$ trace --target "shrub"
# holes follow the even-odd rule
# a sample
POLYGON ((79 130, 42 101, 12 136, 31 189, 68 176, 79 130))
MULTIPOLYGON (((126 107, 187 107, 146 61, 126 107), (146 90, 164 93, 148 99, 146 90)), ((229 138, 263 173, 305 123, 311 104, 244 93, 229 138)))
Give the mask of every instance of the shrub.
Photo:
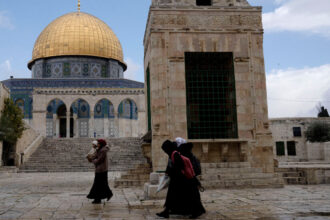
POLYGON ((25 128, 23 120, 24 117, 22 112, 20 108, 15 105, 12 100, 8 98, 4 102, 4 108, 1 115, 0 120, 0 140, 8 143, 12 145, 15 145, 17 141, 22 135, 25 128))
POLYGON ((315 122, 311 124, 310 125, 305 133, 305 135, 308 141, 311 142, 326 142, 330 141, 330 126, 328 123, 324 122, 315 122))

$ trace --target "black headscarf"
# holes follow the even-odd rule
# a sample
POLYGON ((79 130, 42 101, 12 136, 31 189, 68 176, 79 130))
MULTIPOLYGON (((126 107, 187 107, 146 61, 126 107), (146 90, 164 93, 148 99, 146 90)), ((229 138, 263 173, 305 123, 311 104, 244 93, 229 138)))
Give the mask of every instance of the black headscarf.
POLYGON ((172 142, 168 140, 167 140, 162 144, 162 148, 164 152, 170 156, 172 155, 173 151, 177 150, 177 146, 175 142, 172 142))
POLYGON ((190 157, 192 155, 192 151, 193 145, 192 143, 184 143, 183 145, 182 143, 178 149, 181 154, 185 156, 190 157))

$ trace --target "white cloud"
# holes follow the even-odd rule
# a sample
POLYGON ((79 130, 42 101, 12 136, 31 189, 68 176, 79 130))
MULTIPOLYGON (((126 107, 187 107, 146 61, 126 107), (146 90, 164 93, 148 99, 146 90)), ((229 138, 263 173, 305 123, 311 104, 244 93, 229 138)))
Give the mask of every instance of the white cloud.
POLYGON ((7 12, 5 11, 0 11, 0 28, 10 29, 14 29, 14 25, 12 24, 10 20, 7 12))
POLYGON ((141 79, 141 74, 143 78, 143 70, 142 66, 138 63, 134 61, 130 58, 126 58, 125 61, 127 65, 127 69, 124 74, 126 79, 129 79, 137 81, 137 80, 141 79))
POLYGON ((269 74, 267 76, 267 89, 268 95, 269 117, 273 118, 276 117, 308 117, 317 115, 315 106, 320 102, 324 105, 329 108, 330 106, 330 63, 319 67, 298 69, 274 70, 269 74))
POLYGON ((272 12, 263 14, 263 19, 264 27, 266 31, 303 31, 305 32, 322 34, 330 37, 330 0, 276 0, 274 1, 280 5, 272 12))
POLYGON ((11 64, 10 60, 5 60, 4 62, 0 63, 0 80, 4 80, 8 78, 9 78, 9 77, 12 72, 11 64))

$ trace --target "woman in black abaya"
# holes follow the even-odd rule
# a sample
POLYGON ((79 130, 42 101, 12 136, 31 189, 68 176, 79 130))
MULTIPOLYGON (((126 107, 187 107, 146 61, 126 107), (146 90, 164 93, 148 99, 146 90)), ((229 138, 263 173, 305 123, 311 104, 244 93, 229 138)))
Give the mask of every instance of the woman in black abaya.
MULTIPOLYGON (((170 162, 166 170, 166 174, 170 176, 170 181, 167 195, 166 200, 164 207, 165 207, 164 211, 156 214, 161 217, 168 218, 170 214, 190 215, 190 218, 196 218, 206 212, 201 203, 199 195, 198 186, 194 179, 188 179, 181 173, 184 168, 184 164, 179 153, 178 152, 174 154, 174 161, 170 162)), ((177 150, 177 146, 175 142, 167 141, 163 142, 162 148, 164 152, 168 154, 170 158, 173 152, 177 150)))

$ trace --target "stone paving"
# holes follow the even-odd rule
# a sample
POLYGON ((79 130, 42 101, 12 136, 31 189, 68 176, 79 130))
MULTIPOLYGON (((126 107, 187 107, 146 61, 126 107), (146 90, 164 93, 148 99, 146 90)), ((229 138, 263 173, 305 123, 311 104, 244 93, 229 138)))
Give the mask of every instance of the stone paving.
MULTIPOLYGON (((80 219, 93 220, 106 219, 117 220, 121 219, 125 220, 156 219, 155 213, 162 210, 163 200, 155 200, 143 201, 143 189, 113 189, 115 195, 110 201, 100 205, 92 205, 86 197, 93 180, 93 173, 60 173, 8 174, 0 173, 0 220, 19 219, 32 220, 43 219, 80 219)), ((202 200, 208 212, 199 219, 215 220, 230 219, 288 220, 290 219, 311 220, 330 219, 330 185, 324 185, 306 186, 296 185, 278 189, 208 190, 202 193, 202 200)), ((113 179, 120 173, 110 173, 109 177, 111 184, 113 179)), ((171 216, 171 219, 188 219, 185 217, 171 216)))

